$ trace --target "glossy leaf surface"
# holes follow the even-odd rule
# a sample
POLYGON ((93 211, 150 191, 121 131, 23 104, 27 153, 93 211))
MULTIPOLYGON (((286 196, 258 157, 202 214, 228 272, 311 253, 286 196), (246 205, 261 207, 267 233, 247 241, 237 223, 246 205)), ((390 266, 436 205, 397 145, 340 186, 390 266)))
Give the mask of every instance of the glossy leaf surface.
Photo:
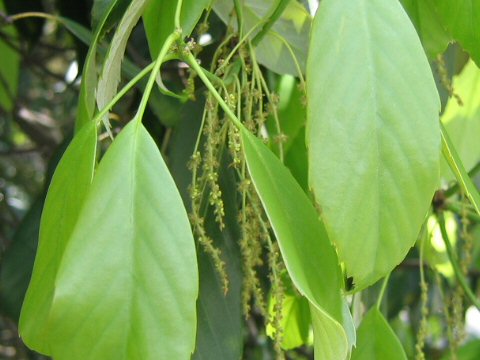
POLYGON ((341 274, 334 248, 330 243, 324 228, 312 204, 288 170, 270 150, 257 138, 242 127, 241 134, 247 165, 253 182, 271 223, 277 239, 288 271, 293 282, 302 294, 320 309, 324 310, 337 319, 341 320, 341 300, 340 296, 341 274))
POLYGON ((40 225, 39 242, 32 275, 21 313, 19 327, 21 337, 28 346, 37 351, 46 354, 51 354, 50 338, 51 332, 48 322, 55 290, 55 282, 65 248, 77 222, 81 208, 91 184, 94 170, 97 137, 95 123, 89 122, 81 129, 72 141, 62 158, 56 170, 51 182, 45 202, 40 225))
POLYGON ((380 311, 376 308, 372 308, 365 316, 361 323, 357 333, 358 337, 357 344, 352 353, 351 360, 382 360, 386 359, 397 360, 406 360, 407 358, 404 350, 399 340, 380 311))
POLYGON ((84 206, 63 258, 56 282, 55 298, 51 316, 52 334, 57 340, 53 349, 53 357, 60 360, 93 359, 188 359, 194 348, 196 324, 196 302, 198 291, 198 277, 194 243, 186 213, 179 194, 155 143, 141 123, 133 121, 123 129, 106 153, 99 166, 84 206))
POLYGON ((309 150, 309 183, 321 208, 326 228, 332 241, 337 245, 340 259, 345 263, 347 275, 352 277, 357 290, 370 285, 394 268, 405 256, 415 241, 438 183, 440 139, 438 116, 440 103, 429 65, 414 28, 400 4, 394 0, 323 0, 314 19, 307 70, 307 146, 309 150))
MULTIPOLYGON (((285 43, 291 48, 300 66, 302 72, 304 72, 308 48, 308 38, 311 25, 311 18, 304 6, 295 1, 290 1, 282 15, 275 23, 270 30, 256 48, 256 55, 259 62, 277 73, 284 74, 298 75, 298 71, 291 54, 285 43)), ((254 0, 243 0, 242 4, 244 23, 244 32, 246 33, 253 27, 258 25, 270 11, 273 5, 277 3, 275 0, 266 0, 262 1, 254 0)), ((234 7, 233 2, 228 0, 216 0, 213 5, 213 9, 226 24, 235 27, 237 22, 231 15, 234 7)), ((257 28, 260 30, 261 26, 257 28)))

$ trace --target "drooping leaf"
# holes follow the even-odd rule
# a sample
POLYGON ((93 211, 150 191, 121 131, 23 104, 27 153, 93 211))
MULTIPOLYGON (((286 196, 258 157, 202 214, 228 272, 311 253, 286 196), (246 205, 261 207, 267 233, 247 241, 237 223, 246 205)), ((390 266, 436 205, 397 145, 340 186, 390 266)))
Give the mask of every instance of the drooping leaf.
POLYGON ((277 239, 288 271, 293 282, 302 294, 316 306, 332 315, 335 319, 341 319, 341 303, 340 299, 341 275, 335 251, 328 238, 324 228, 312 204, 288 170, 270 150, 261 141, 243 127, 241 133, 242 142, 244 147, 245 157, 252 180, 271 223, 277 239))
POLYGON ((480 195, 477 188, 473 182, 470 178, 456 150, 445 129, 442 124, 442 151, 444 158, 447 162, 451 170, 454 174, 457 180, 465 195, 470 201, 478 214, 480 214, 480 195))
POLYGON ((64 254, 56 281, 55 295, 50 320, 52 335, 56 339, 51 353, 55 359, 80 359, 188 359, 194 348, 196 324, 196 313, 195 308, 198 291, 198 277, 194 243, 186 213, 179 194, 155 143, 141 123, 133 120, 116 138, 100 163, 78 221, 64 254))
POLYGON ((41 213, 43 205, 43 197, 35 201, 15 232, 12 242, 3 255, 0 270, 0 307, 2 314, 8 316, 14 321, 18 321, 22 304, 32 272, 33 264, 35 257, 35 251, 37 247, 41 213))
POLYGON ((40 227, 39 242, 30 284, 22 307, 19 326, 20 334, 26 344, 37 351, 46 354, 51 354, 50 339, 50 330, 48 326, 48 320, 55 290, 54 285, 60 263, 66 246, 77 220, 83 203, 91 183, 94 169, 97 137, 95 123, 89 122, 81 129, 68 147, 59 164, 52 179, 45 202, 40 227))
POLYGON ((471 56, 478 66, 480 66, 480 28, 478 25, 480 22, 480 2, 476 0, 439 0, 434 2, 437 11, 444 25, 449 31, 455 40, 457 40, 460 44, 471 56))
POLYGON ((443 24, 435 9, 436 0, 400 0, 414 25, 427 55, 430 60, 434 60, 438 54, 443 53, 451 40, 451 37, 443 24))
MULTIPOLYGON (((285 41, 292 50, 298 62, 302 72, 304 72, 307 55, 309 34, 311 25, 311 18, 305 7, 296 1, 290 1, 287 7, 268 33, 258 45, 255 50, 258 61, 263 65, 272 70, 280 74, 290 74, 296 76, 298 75, 298 71, 289 49, 285 44, 285 41)), ((276 2, 275 0, 266 0, 262 1, 254 0, 242 0, 242 6, 244 25, 244 32, 246 33, 261 22, 276 2)), ((216 0, 213 5, 213 8, 225 24, 236 28, 236 21, 232 16, 234 6, 232 1, 226 0, 216 0)), ((255 31, 252 35, 253 36, 259 31, 255 31)), ((260 30, 261 26, 257 28, 260 30)))
MULTIPOLYGON (((339 359, 347 350, 347 344, 346 335, 341 324, 343 320, 340 291, 341 285, 341 274, 335 251, 331 244, 315 209, 306 195, 288 170, 272 152, 261 141, 244 128, 240 130, 246 162, 254 185, 264 207, 277 239, 288 272, 297 289, 311 302, 319 315, 328 325, 328 336, 334 337, 339 340, 332 349, 332 359, 339 359)), ((320 337, 327 336, 325 333, 318 333, 320 337)), ((327 341, 323 339, 317 341, 327 341)))
MULTIPOLYGON (((143 15, 144 24, 151 54, 154 59, 157 56, 163 44, 167 38, 175 29, 174 21, 177 4, 177 0, 151 0, 143 15)), ((181 21, 182 32, 185 37, 190 35, 198 21, 202 13, 210 4, 212 0, 184 0, 182 4, 181 15, 180 21, 181 21)))
MULTIPOLYGON (((140 18, 148 2, 147 0, 133 0, 128 7, 117 28, 114 35, 106 57, 104 61, 101 75, 98 84, 96 96, 97 104, 100 110, 106 107, 116 94, 118 85, 121 77, 121 69, 122 61, 130 34, 140 18)), ((108 121, 106 117, 104 121, 106 125, 108 121)))
POLYGON ((342 327, 339 323, 323 312, 318 310, 316 307, 311 304, 310 308, 312 319, 314 338, 314 352, 315 360, 346 360, 348 356, 350 349, 347 338, 342 327))
MULTIPOLYGON (((3 109, 8 112, 8 111, 12 110, 17 91, 19 78, 20 58, 18 52, 3 40, 1 38, 0 41, 0 109, 3 109)), ((17 33, 13 26, 2 27, 2 29, 5 33, 5 35, 15 37, 17 33)), ((0 11, 3 12, 5 11, 3 0, 0 0, 0 11)))
POLYGON ((331 239, 337 246, 340 260, 344 262, 348 276, 352 277, 357 290, 370 285, 390 271, 404 258, 417 237, 438 182, 440 141, 438 115, 440 103, 428 62, 414 28, 400 4, 394 0, 323 0, 314 19, 307 69, 307 146, 309 150, 309 183, 323 212, 324 222, 331 239))
MULTIPOLYGON (((480 143, 478 140, 478 134, 480 134, 480 70, 473 61, 469 61, 459 75, 454 77, 453 82, 454 91, 460 98, 462 102, 460 105, 456 97, 450 97, 441 119, 450 138, 454 146, 466 169, 471 169, 480 159, 480 143)), ((449 180, 453 177, 444 162, 441 174, 449 180)))
POLYGON ((385 359, 398 360, 406 360, 407 358, 404 350, 399 340, 381 313, 377 308, 372 308, 365 316, 358 330, 358 339, 357 344, 352 353, 352 360, 381 360, 385 359))

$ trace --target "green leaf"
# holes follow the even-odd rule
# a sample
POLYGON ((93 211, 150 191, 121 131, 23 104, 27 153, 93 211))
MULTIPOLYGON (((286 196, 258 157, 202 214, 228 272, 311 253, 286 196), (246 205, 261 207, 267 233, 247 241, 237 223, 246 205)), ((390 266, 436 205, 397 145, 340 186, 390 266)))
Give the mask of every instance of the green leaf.
POLYGON ((442 152, 446 161, 449 165, 457 180, 466 196, 470 201, 474 207, 477 213, 480 214, 480 195, 477 188, 473 182, 470 178, 456 150, 445 129, 442 124, 442 152))
POLYGON ((342 278, 335 251, 329 240, 315 209, 306 195, 288 170, 272 152, 261 141, 244 128, 241 128, 241 136, 246 160, 252 180, 271 223, 277 239, 288 271, 293 282, 302 294, 317 307, 329 313, 336 319, 341 320, 341 302, 340 291, 342 278))
POLYGON ((365 316, 358 330, 358 339, 356 348, 353 350, 351 360, 382 360, 386 359, 397 360, 406 360, 407 358, 404 350, 399 340, 381 313, 377 308, 372 308, 365 316))
MULTIPOLYGON (((177 2, 176 0, 151 0, 143 15, 143 19, 149 46, 152 57, 156 58, 163 44, 167 38, 175 29, 174 21, 177 2)), ((183 36, 188 37, 190 35, 205 9, 209 6, 212 0, 184 0, 182 4, 181 15, 180 19, 183 36)))
MULTIPOLYGON (((480 159, 480 144, 478 140, 478 134, 480 134, 480 70, 471 59, 459 75, 454 77, 453 82, 453 86, 456 92, 462 101, 461 105, 455 97, 450 98, 443 114, 441 120, 466 169, 471 169, 480 159)), ((444 162, 442 169, 442 175, 449 180, 452 178, 452 174, 444 162)))
MULTIPOLYGON (((303 5, 294 0, 290 2, 280 17, 256 48, 256 55, 259 62, 271 70, 280 74, 290 74, 296 76, 298 75, 298 71, 289 49, 285 43, 291 48, 299 64, 301 71, 304 72, 307 55, 309 34, 311 25, 311 17, 303 5)), ((276 0, 242 0, 243 8, 244 32, 246 33, 255 26, 259 24, 269 12, 276 0)), ((225 24, 236 28, 236 20, 232 17, 234 4, 229 0, 216 0, 212 7, 225 24)), ((258 26, 258 31, 254 31, 252 38, 262 28, 258 26)))
POLYGON ((348 358, 350 348, 344 330, 340 324, 322 311, 320 311, 310 303, 310 308, 312 319, 314 338, 314 350, 315 360, 344 360, 348 358))
MULTIPOLYGON (((282 303, 282 315, 280 323, 282 334, 282 341, 281 345, 284 350, 289 350, 303 345, 307 343, 308 339, 311 322, 311 318, 308 300, 294 291, 289 291, 288 287, 282 303)), ((269 314, 272 318, 274 314, 274 309, 276 301, 271 295, 269 303, 269 314)), ((274 339, 275 329, 269 322, 266 329, 267 335, 274 339)))
POLYGON ((438 54, 444 53, 451 39, 451 37, 444 27, 435 9, 435 3, 439 2, 435 0, 401 0, 402 5, 408 14, 416 29, 429 60, 434 60, 438 54))
POLYGON ((97 137, 95 124, 91 122, 85 125, 77 134, 67 149, 60 162, 52 179, 45 202, 41 221, 38 248, 32 275, 20 316, 19 330, 24 342, 31 348, 45 354, 51 354, 50 341, 50 329, 48 325, 48 321, 54 294, 56 277, 65 248, 76 223, 83 203, 91 183, 94 170, 97 137))
POLYGON ((3 254, 1 262, 0 275, 0 306, 3 314, 9 316, 13 321, 18 321, 23 300, 31 277, 33 265, 35 257, 35 251, 37 247, 41 213, 43 206, 43 196, 34 202, 30 209, 19 225, 13 237, 12 242, 3 254))
POLYGON ((476 0, 436 0, 435 3, 436 9, 444 25, 452 35, 471 56, 478 66, 480 66, 480 26, 477 25, 480 23, 480 2, 476 0))
MULTIPOLYGON (((297 289, 311 302, 323 324, 328 327, 328 335, 340 340, 332 350, 332 354, 337 356, 336 359, 342 358, 347 348, 346 334, 340 324, 343 320, 340 291, 341 285, 341 273, 338 263, 336 253, 330 242, 314 207, 299 185, 288 170, 261 140, 252 135, 249 131, 242 127, 240 131, 247 165, 254 185, 264 207, 277 239, 288 272, 297 289)), ((318 336, 322 337, 321 341, 328 341, 323 338, 325 334, 321 332, 318 336)))
MULTIPOLYGON (((13 109, 14 101, 17 91, 19 79, 20 59, 18 52, 0 38, 0 109, 2 108, 6 111, 10 111, 13 109)), ((10 36, 14 37, 18 34, 13 26, 3 26, 2 30, 6 36, 10 36)), ((0 12, 5 12, 3 0, 0 0, 0 12)))
MULTIPOLYGON (((278 95, 279 101, 277 108, 280 127, 282 134, 286 135, 287 139, 283 144, 284 153, 288 153, 290 147, 299 135, 305 125, 306 119, 306 107, 303 98, 304 94, 299 90, 296 78, 290 75, 283 75, 280 79, 275 91, 278 95)), ((269 135, 274 136, 278 134, 277 128, 273 116, 270 115, 266 124, 269 135)), ((278 146, 272 146, 272 150, 277 151, 278 146)))
POLYGON ((430 68, 414 28, 400 4, 394 0, 323 0, 314 19, 307 69, 307 146, 309 150, 309 183, 323 212, 322 216, 330 238, 337 246, 340 260, 344 262, 348 276, 352 277, 357 290, 367 287, 392 270, 406 255, 415 242, 438 182, 440 139, 438 115, 440 103, 430 68))
POLYGON ((53 346, 53 357, 59 359, 188 359, 194 348, 196 324, 196 301, 198 293, 198 275, 194 243, 186 213, 177 189, 153 140, 141 123, 132 120, 116 138, 100 163, 77 224, 65 251, 56 281, 56 291, 50 319, 52 335, 56 340, 53 346))
POLYGON ((89 48, 82 73, 82 83, 80 91, 77 114, 75 126, 77 131, 83 127, 83 125, 91 120, 95 111, 95 91, 97 84, 97 80, 96 57, 98 44, 102 36, 102 31, 110 16, 118 4, 122 0, 112 0, 109 7, 104 13, 103 17, 96 29, 92 40, 89 46, 89 48))
MULTIPOLYGON (((103 69, 98 84, 96 96, 97 106, 101 109, 105 108, 117 93, 117 88, 121 78, 121 71, 122 61, 125 51, 127 43, 134 26, 136 25, 144 10, 148 2, 147 0, 133 0, 126 11, 116 30, 106 57, 103 64, 103 69)), ((108 115, 103 120, 107 128, 108 120, 108 115)))

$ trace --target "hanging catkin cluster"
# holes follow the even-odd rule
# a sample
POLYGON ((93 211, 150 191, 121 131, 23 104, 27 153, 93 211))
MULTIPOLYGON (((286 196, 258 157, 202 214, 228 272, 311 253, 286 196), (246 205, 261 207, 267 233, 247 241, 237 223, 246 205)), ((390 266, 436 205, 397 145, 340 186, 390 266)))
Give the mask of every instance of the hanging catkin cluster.
MULTIPOLYGON (((228 291, 228 280, 225 263, 220 250, 214 243, 205 228, 205 218, 209 208, 219 229, 224 230, 226 216, 222 193, 233 189, 222 189, 220 179, 224 171, 234 172, 237 183, 236 187, 238 202, 236 219, 240 229, 239 247, 241 252, 243 273, 242 300, 244 314, 248 317, 253 310, 261 314, 275 329, 275 346, 278 358, 284 358, 280 346, 282 336, 281 325, 282 307, 285 289, 281 277, 284 266, 269 223, 249 175, 245 160, 239 131, 226 116, 213 96, 207 93, 201 128, 189 166, 192 173, 192 182, 190 188, 192 207, 190 218, 198 241, 206 253, 212 258, 219 276, 223 280, 224 290, 228 291), (266 268, 268 271, 271 288, 267 289, 261 284, 260 275, 266 268), (269 290, 270 301, 274 301, 273 311, 268 309, 266 291, 269 290), (224 159, 228 159, 225 167, 224 159)), ((280 156, 283 157, 283 143, 286 139, 280 130, 277 112, 278 96, 270 91, 248 41, 240 43, 233 33, 229 33, 214 54, 210 73, 214 75, 216 89, 228 106, 250 131, 275 146, 280 156), (265 125, 268 120, 274 121, 277 133, 269 134, 265 125)))

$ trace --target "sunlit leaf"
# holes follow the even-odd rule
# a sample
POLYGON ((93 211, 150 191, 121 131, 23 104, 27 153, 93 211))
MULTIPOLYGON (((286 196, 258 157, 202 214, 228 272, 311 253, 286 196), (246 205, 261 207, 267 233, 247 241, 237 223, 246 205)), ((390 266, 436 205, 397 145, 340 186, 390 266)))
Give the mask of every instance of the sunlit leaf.
POLYGON ((337 246, 340 260, 345 263, 347 275, 352 277, 357 290, 370 285, 393 269, 405 256, 415 242, 438 183, 440 139, 438 115, 440 103, 429 65, 414 28, 400 4, 393 0, 323 0, 314 19, 307 69, 307 146, 309 150, 309 181, 320 207, 329 236, 337 246))
MULTIPOLYGON (((466 169, 471 169, 476 163, 480 161, 480 143, 477 138, 480 133, 480 70, 473 61, 469 61, 460 74, 453 78, 453 85, 455 92, 460 98, 462 102, 461 105, 456 97, 451 97, 448 102, 443 114, 441 120, 466 169)), ((452 174, 444 162, 441 174, 449 180, 453 178, 452 174)))
POLYGON ((77 134, 67 149, 56 170, 49 188, 42 215, 37 253, 31 280, 22 308, 19 327, 21 336, 26 344, 37 351, 46 354, 51 354, 50 339, 51 332, 48 326, 48 320, 55 290, 54 285, 65 248, 78 219, 81 208, 91 183, 94 169, 97 137, 96 136, 96 125, 90 121, 77 134))
POLYGON ((357 346, 353 350, 351 360, 382 360, 386 359, 397 360, 406 360, 407 358, 404 350, 399 340, 380 311, 376 308, 372 308, 365 316, 358 330, 358 334, 357 346))
POLYGON ((465 195, 470 201, 478 214, 480 214, 480 195, 478 190, 476 186, 470 178, 455 148, 442 124, 442 152, 445 159, 450 167, 456 178, 465 195))
MULTIPOLYGON (((311 18, 305 7, 298 2, 291 0, 282 15, 275 23, 272 28, 256 48, 256 55, 259 62, 277 73, 284 74, 298 75, 298 71, 291 54, 284 41, 290 46, 298 62, 302 72, 304 72, 308 48, 308 41, 311 24, 311 18)), ((244 29, 245 33, 259 24, 268 13, 276 2, 275 0, 242 0, 243 7, 244 29)), ((232 1, 226 0, 215 0, 213 8, 222 20, 228 25, 236 28, 236 20, 232 16, 234 6, 232 1)), ((257 28, 260 30, 261 26, 257 28)), ((257 31, 252 34, 255 35, 257 31)))
POLYGON ((188 359, 194 348, 196 324, 196 302, 198 291, 198 275, 194 243, 186 213, 179 194, 155 143, 141 123, 133 120, 117 137, 100 163, 78 221, 64 254, 57 278, 54 301, 50 320, 52 335, 56 340, 51 350, 55 359, 188 359))

